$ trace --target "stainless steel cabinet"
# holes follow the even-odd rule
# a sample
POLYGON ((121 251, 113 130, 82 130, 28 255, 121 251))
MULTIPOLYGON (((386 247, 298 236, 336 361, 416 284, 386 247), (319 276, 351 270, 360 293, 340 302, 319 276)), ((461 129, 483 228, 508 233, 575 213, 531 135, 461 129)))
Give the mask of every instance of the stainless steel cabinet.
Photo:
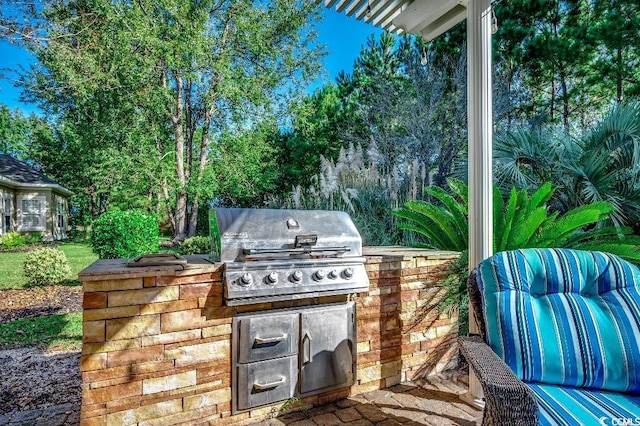
POLYGON ((234 318, 233 329, 233 411, 238 412, 297 396, 306 396, 354 384, 356 355, 355 328, 355 302, 331 304, 285 310, 275 310, 239 315, 234 318))
POLYGON ((300 394, 308 394, 317 391, 353 383, 354 345, 354 333, 350 323, 353 317, 353 310, 345 306, 339 306, 330 308, 312 309, 300 313, 301 321, 301 361, 300 394))

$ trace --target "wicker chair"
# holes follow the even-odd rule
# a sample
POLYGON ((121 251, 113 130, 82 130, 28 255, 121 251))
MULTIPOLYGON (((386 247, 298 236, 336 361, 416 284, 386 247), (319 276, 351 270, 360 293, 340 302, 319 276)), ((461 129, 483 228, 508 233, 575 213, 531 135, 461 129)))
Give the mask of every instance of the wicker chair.
MULTIPOLYGON (((587 280, 587 284, 581 283, 576 284, 569 297, 575 299, 586 299, 591 309, 595 306, 611 311, 618 309, 611 301, 611 293, 620 289, 611 283, 611 277, 619 277, 622 270, 627 276, 619 278, 626 283, 620 286, 631 304, 631 313, 625 312, 631 320, 626 323, 625 339, 640 345, 638 331, 640 327, 640 270, 618 258, 607 254, 557 249, 529 249, 497 254, 479 265, 480 273, 484 272, 486 280, 495 279, 497 291, 489 296, 483 294, 486 288, 479 284, 478 272, 474 270, 468 280, 470 304, 478 322, 479 334, 459 338, 461 352, 478 378, 484 392, 485 404, 483 424, 489 425, 586 424, 613 424, 605 422, 615 419, 638 422, 640 417, 640 360, 619 358, 607 361, 624 365, 630 363, 627 369, 626 387, 616 383, 606 382, 607 378, 589 382, 585 380, 574 385, 552 380, 545 381, 549 375, 531 379, 533 373, 518 367, 508 366, 490 345, 484 342, 489 342, 485 312, 487 307, 485 299, 503 302, 509 298, 500 299, 500 291, 513 285, 519 293, 510 297, 518 300, 517 304, 530 315, 525 327, 517 328, 519 335, 515 344, 528 339, 528 332, 535 333, 535 327, 544 322, 546 318, 538 318, 530 313, 540 314, 540 310, 536 307, 532 309, 529 305, 538 303, 546 297, 558 299, 566 296, 571 291, 564 289, 546 294, 535 294, 532 289, 536 287, 536 292, 540 292, 541 270, 531 272, 537 268, 544 270, 549 266, 549 262, 558 262, 548 269, 553 271, 557 265, 561 276, 558 280, 564 280, 564 284, 587 280), (585 395, 593 399, 603 397, 608 404, 610 398, 621 401, 623 407, 622 411, 604 411, 605 416, 596 407, 590 423, 583 423, 583 417, 564 419, 571 412, 567 408, 573 401, 568 401, 562 409, 564 401, 556 396, 551 397, 556 406, 560 408, 558 413, 553 413, 554 408, 543 396, 549 389, 556 390, 564 396, 566 392, 585 395), (567 271, 567 267, 562 265, 564 260, 574 268, 578 269, 575 280, 567 271), (514 276, 508 276, 514 265, 526 265, 514 276), (509 263, 508 267, 501 270, 499 262, 509 263), (576 267, 571 256, 577 256, 578 261, 576 267), (519 281, 529 281, 518 289, 519 281), (531 380, 525 382, 524 377, 518 377, 514 371, 531 380), (527 263, 533 258, 535 265, 527 263), (612 287, 605 287, 604 280, 612 287), (589 264, 593 258, 593 264, 589 264)), ((536 358, 537 365, 547 361, 557 369, 558 363, 564 365, 562 361, 552 359, 542 346, 547 342, 538 341, 541 347, 527 346, 530 350, 527 356, 536 358)), ((603 374, 595 356, 586 355, 595 365, 589 375, 603 374)), ((494 334, 496 322, 504 321, 497 312, 492 313, 491 324, 494 334)), ((584 338, 579 329, 575 335, 566 334, 578 341, 584 338)), ((546 329, 541 332, 546 335, 545 340, 550 335, 554 340, 553 331, 546 329)), ((507 356, 503 350, 503 356, 514 364, 513 351, 507 356)), ((616 333, 614 329, 607 323, 605 333, 616 333)), ((502 340, 510 340, 509 336, 501 336, 502 340)), ((518 356, 526 358, 523 350, 518 356)), ((542 280, 554 281, 545 276, 542 280)), ((589 363, 583 362, 586 366, 591 367, 589 363)), ((552 303, 542 302, 546 306, 552 303)), ((614 349, 613 354, 620 354, 614 349)), ((523 361, 518 359, 515 364, 523 361)), ((580 309, 575 311, 580 315, 580 309)), ((581 358, 579 353, 575 358, 581 358)), ((565 355, 571 351, 564 351, 565 355)))
POLYGON ((511 369, 496 354, 485 342, 486 332, 481 297, 477 282, 477 270, 474 269, 470 275, 467 282, 470 304, 476 318, 479 334, 459 338, 459 344, 461 352, 475 373, 483 389, 485 401, 485 406, 483 416, 483 425, 529 425, 533 426, 538 424, 538 405, 534 395, 530 388, 515 376, 511 369))

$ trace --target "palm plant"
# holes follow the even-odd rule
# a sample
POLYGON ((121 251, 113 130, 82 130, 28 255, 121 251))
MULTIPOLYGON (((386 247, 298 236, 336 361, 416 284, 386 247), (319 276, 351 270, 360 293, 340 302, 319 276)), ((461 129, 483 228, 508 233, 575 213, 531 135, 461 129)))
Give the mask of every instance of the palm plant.
MULTIPOLYGON (((630 228, 596 227, 614 211, 613 205, 605 201, 599 201, 577 207, 568 211, 561 215, 558 211, 550 212, 546 205, 555 193, 550 183, 546 183, 529 196, 526 190, 518 190, 512 188, 508 200, 505 202, 499 189, 494 185, 493 198, 493 229, 494 233, 493 248, 495 252, 520 248, 541 247, 572 247, 572 248, 608 251, 634 262, 640 263, 640 252, 638 248, 640 237, 633 236, 630 228)), ((425 192, 440 204, 436 204, 423 201, 412 201, 405 203, 404 208, 395 210, 394 214, 399 218, 398 227, 406 231, 411 231, 422 235, 425 239, 421 246, 445 250, 462 251, 468 249, 468 186, 458 180, 449 180, 448 184, 453 196, 440 187, 429 187, 425 192)))
POLYGON ((575 138, 566 133, 548 130, 528 130, 520 129, 497 138, 494 151, 495 176, 499 186, 503 189, 513 186, 533 190, 549 180, 557 189, 549 203, 555 208, 566 212, 576 207, 599 201, 608 201, 614 209, 609 215, 611 222, 616 226, 634 224, 640 215, 640 102, 618 104, 590 131, 580 138, 575 138))
MULTIPOLYGON (((512 189, 506 203, 499 189, 494 184, 493 197, 493 252, 522 248, 540 247, 569 247, 579 249, 611 252, 635 263, 640 263, 640 237, 634 236, 630 228, 603 227, 598 225, 614 212, 614 207, 607 201, 597 201, 574 208, 561 215, 558 211, 551 212, 547 205, 554 195, 554 189, 548 181, 530 195, 524 190, 512 189)), ((445 284, 446 291, 440 304, 442 310, 449 308, 466 308, 466 278, 468 274, 466 255, 468 247, 468 186, 460 181, 449 179, 448 184, 452 194, 439 187, 430 187, 425 191, 437 204, 424 201, 412 201, 405 203, 403 208, 394 211, 394 215, 399 218, 398 228, 416 233, 424 238, 423 247, 463 252, 459 261, 452 265, 452 274, 445 284)), ((461 332, 466 331, 466 317, 461 310, 460 317, 461 332)))

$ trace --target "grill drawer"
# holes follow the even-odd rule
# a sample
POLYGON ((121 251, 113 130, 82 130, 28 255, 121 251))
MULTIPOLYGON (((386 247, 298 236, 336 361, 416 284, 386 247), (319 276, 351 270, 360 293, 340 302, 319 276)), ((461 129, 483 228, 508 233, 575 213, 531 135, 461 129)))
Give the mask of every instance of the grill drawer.
POLYGON ((291 356, 289 357, 276 359, 237 366, 237 409, 242 410, 251 408, 291 398, 294 394, 298 378, 298 360, 297 356, 291 356))
POLYGON ((255 316, 238 320, 237 327, 239 334, 239 340, 238 363, 246 363, 293 355, 297 353, 299 330, 298 314, 288 314, 272 315, 255 316))

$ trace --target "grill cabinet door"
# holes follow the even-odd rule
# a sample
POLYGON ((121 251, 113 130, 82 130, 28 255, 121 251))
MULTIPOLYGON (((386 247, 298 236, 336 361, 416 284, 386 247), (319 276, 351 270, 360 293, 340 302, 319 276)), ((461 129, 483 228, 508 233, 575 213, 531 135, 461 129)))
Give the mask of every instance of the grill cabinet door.
POLYGON ((305 310, 301 311, 301 326, 299 355, 301 366, 301 373, 300 394, 306 394, 331 388, 352 385, 354 380, 355 332, 354 303, 350 302, 344 305, 305 310))

